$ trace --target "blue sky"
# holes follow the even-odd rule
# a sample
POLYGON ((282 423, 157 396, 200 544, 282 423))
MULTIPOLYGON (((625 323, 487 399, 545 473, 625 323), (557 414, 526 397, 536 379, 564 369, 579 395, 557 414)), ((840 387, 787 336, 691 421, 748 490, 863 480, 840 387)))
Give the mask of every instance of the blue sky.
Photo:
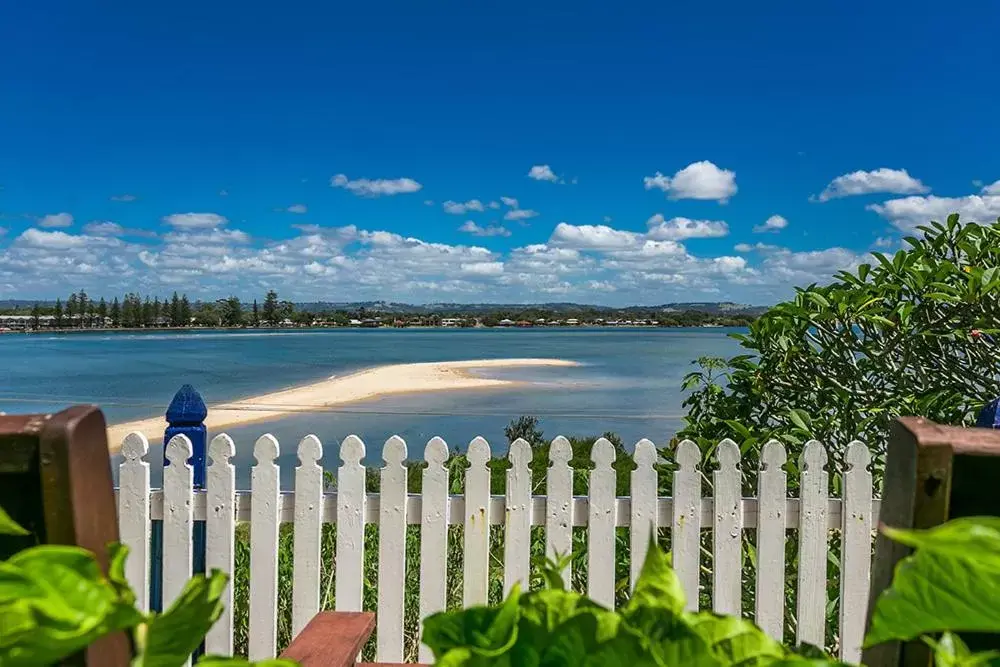
POLYGON ((983 222, 1000 216, 1000 132, 995 77, 1000 51, 993 33, 1000 20, 997 3, 659 3, 558 2, 208 3, 38 2, 10 5, 0 19, 0 298, 55 297, 75 288, 110 297, 128 290, 253 298, 271 286, 295 299, 442 301, 580 301, 616 304, 700 300, 770 303, 860 261, 874 248, 893 250, 915 224, 956 211, 983 222))

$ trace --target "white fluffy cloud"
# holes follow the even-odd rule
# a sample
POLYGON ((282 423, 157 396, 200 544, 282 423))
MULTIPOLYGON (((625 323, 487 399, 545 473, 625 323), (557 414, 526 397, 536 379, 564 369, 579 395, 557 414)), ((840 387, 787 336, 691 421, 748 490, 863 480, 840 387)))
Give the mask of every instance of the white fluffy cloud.
POLYGON ((970 222, 990 223, 995 222, 1000 215, 1000 196, 990 195, 981 196, 977 195, 951 198, 932 196, 913 196, 889 200, 879 204, 873 204, 866 207, 889 221, 900 230, 912 232, 920 225, 925 225, 933 220, 944 221, 951 213, 958 213, 963 220, 970 222))
POLYGON ((520 221, 535 217, 539 215, 539 212, 529 209, 513 209, 507 211, 504 215, 504 220, 515 221, 520 221))
POLYGON ((553 171, 549 165, 545 164, 543 165, 536 165, 532 166, 528 173, 528 177, 540 181, 558 182, 561 180, 553 171))
POLYGON ((492 237, 496 236, 505 237, 509 237, 512 233, 503 226, 493 225, 488 225, 484 228, 471 220, 467 220, 463 225, 459 227, 459 231, 470 234, 474 236, 485 237, 492 237))
POLYGON ((63 213, 45 215, 38 220, 38 226, 45 228, 63 228, 70 227, 73 223, 74 219, 71 214, 63 212, 63 213))
POLYGON ((753 230, 756 233, 779 232, 780 230, 785 229, 788 225, 787 219, 780 215, 772 215, 763 223, 754 227, 753 230))
POLYGON ((306 205, 302 204, 294 204, 286 208, 287 212, 298 214, 303 214, 307 213, 308 209, 306 205))
POLYGON ((735 172, 720 168, 710 161, 704 160, 690 164, 677 172, 671 178, 658 171, 653 176, 644 177, 644 185, 646 190, 659 189, 666 193, 669 198, 677 200, 682 199, 713 200, 725 203, 738 192, 735 172))
POLYGON ((860 170, 839 176, 832 180, 816 199, 821 202, 843 197, 875 193, 902 194, 924 194, 929 192, 930 188, 923 184, 920 180, 913 177, 904 169, 879 168, 871 171, 860 170))
POLYGON ((447 201, 443 203, 443 210, 447 213, 455 215, 464 215, 470 211, 483 212, 485 208, 484 204, 479 199, 474 199, 464 202, 447 201))
POLYGON ((220 227, 227 223, 227 219, 223 216, 213 213, 178 213, 165 216, 162 221, 175 229, 183 230, 200 229, 212 229, 220 227))
POLYGON ((506 206, 512 208, 519 208, 519 201, 515 198, 505 196, 501 196, 500 201, 506 206))
POLYGON ((358 196, 368 197, 391 196, 418 192, 423 186, 418 182, 410 178, 384 179, 371 179, 363 178, 351 180, 344 174, 336 174, 330 181, 331 187, 342 188, 358 196))
POLYGON ((676 217, 666 221, 662 214, 657 213, 647 220, 648 231, 646 236, 655 240, 682 240, 694 238, 715 238, 727 236, 729 232, 728 224, 724 221, 694 220, 682 217, 676 217))
POLYGON ((84 233, 97 236, 117 236, 122 235, 125 231, 121 225, 111 221, 94 221, 84 226, 84 233))
POLYGON ((996 196, 1000 195, 1000 180, 998 180, 993 183, 982 187, 981 194, 985 195, 996 196))
POLYGON ((617 230, 605 225, 572 225, 565 222, 559 222, 553 232, 549 241, 552 245, 577 249, 608 250, 630 248, 636 245, 640 237, 636 232, 617 230))

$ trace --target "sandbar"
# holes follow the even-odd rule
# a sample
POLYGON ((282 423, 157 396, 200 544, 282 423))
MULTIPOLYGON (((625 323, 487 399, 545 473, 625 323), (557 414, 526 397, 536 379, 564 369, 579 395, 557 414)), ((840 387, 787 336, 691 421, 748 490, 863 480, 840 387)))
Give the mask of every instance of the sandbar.
MULTIPOLYGON (((340 377, 336 377, 267 394, 210 406, 205 424, 212 433, 224 428, 284 417, 298 412, 311 412, 389 395, 412 393, 511 387, 526 384, 520 381, 478 376, 472 372, 478 370, 529 367, 578 367, 578 362, 556 359, 524 358, 456 361, 384 365, 340 377)), ((125 436, 133 432, 141 432, 151 440, 161 437, 167 424, 162 416, 108 426, 108 442, 112 451, 117 453, 125 436)))

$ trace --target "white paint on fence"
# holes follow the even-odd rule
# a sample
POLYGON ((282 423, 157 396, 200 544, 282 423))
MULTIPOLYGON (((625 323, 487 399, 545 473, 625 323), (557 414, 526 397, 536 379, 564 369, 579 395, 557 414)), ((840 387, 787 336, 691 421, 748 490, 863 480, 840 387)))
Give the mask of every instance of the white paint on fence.
POLYGON ((341 443, 340 456, 342 463, 337 480, 337 512, 335 606, 336 611, 362 611, 364 571, 364 534, 366 494, 365 481, 365 468, 360 464, 365 455, 365 445, 358 436, 350 435, 341 443))
POLYGON ((762 465, 758 478, 758 490, 757 557, 755 603, 755 621, 768 635, 778 640, 782 640, 784 627, 785 583, 785 559, 787 487, 786 473, 783 467, 787 460, 785 449, 779 442, 772 440, 764 445, 760 456, 762 465))
MULTIPOLYGON (((449 455, 446 443, 438 436, 427 442, 424 454, 427 466, 423 472, 422 485, 422 511, 420 517, 421 550, 420 555, 420 613, 421 627, 423 619, 446 609, 448 533, 449 514, 448 471, 445 465, 449 455)), ((421 643, 419 657, 420 663, 429 664, 433 661, 433 654, 427 646, 421 643)))
POLYGON ((464 591, 463 602, 465 607, 486 604, 488 597, 489 565, 490 503, 490 472, 486 465, 491 456, 489 445, 485 439, 477 437, 470 443, 467 454, 470 467, 466 470, 465 485, 465 518, 464 581, 464 591))
POLYGON ((151 530, 150 505, 150 466, 144 459, 148 452, 148 441, 142 433, 132 433, 125 438, 122 447, 123 462, 119 470, 119 482, 121 490, 118 496, 119 530, 121 542, 131 548, 125 563, 125 577, 136 596, 136 607, 144 612, 149 610, 150 574, 150 555, 149 550, 151 530))
POLYGON ((407 493, 407 473, 403 463, 407 457, 407 446, 401 437, 393 436, 384 444, 383 451, 384 466, 381 471, 380 486, 380 497, 386 500, 380 505, 379 528, 378 601, 377 608, 378 627, 382 630, 377 636, 377 658, 378 662, 399 663, 403 661, 403 641, 406 541, 406 521, 405 512, 407 493))
MULTIPOLYGON (((336 566, 336 609, 362 610, 365 523, 378 524, 378 660, 403 660, 406 525, 420 525, 420 619, 446 608, 448 526, 464 525, 463 604, 486 603, 490 576, 489 530, 492 525, 504 526, 504 589, 530 580, 531 527, 544 525, 547 556, 571 552, 573 526, 588 528, 587 573, 589 595, 606 606, 615 604, 615 528, 630 528, 631 582, 635 582, 650 535, 658 526, 669 526, 673 561, 692 609, 697 609, 702 526, 713 532, 712 609, 727 613, 740 613, 743 530, 756 530, 756 621, 770 635, 781 638, 785 616, 785 531, 797 531, 800 546, 797 591, 798 641, 824 643, 827 581, 827 542, 830 530, 842 530, 839 636, 841 658, 858 661, 867 605, 873 524, 880 508, 872 495, 869 450, 853 442, 845 453, 844 500, 829 497, 826 450, 818 443, 808 442, 800 459, 800 498, 786 498, 785 449, 774 441, 762 447, 756 497, 743 498, 739 448, 731 440, 719 444, 711 497, 702 498, 701 450, 687 440, 674 451, 673 497, 657 497, 656 447, 645 439, 636 445, 629 495, 616 497, 615 447, 603 438, 593 444, 588 496, 572 496, 574 471, 569 465, 573 449, 564 437, 552 441, 544 495, 533 496, 528 443, 515 442, 509 451, 510 468, 502 495, 492 494, 488 442, 478 437, 469 445, 464 495, 449 495, 448 445, 438 437, 426 443, 422 495, 406 494, 406 444, 395 436, 385 444, 379 494, 365 492, 364 443, 353 435, 342 442, 336 490, 323 493, 322 446, 313 435, 299 443, 294 493, 278 493, 277 441, 266 435, 255 444, 251 491, 235 491, 234 442, 222 434, 210 443, 206 490, 192 492, 191 443, 180 435, 167 444, 163 491, 149 489, 146 439, 135 433, 123 442, 118 499, 122 540, 132 550, 126 572, 143 605, 148 583, 149 520, 164 520, 163 604, 168 606, 191 576, 192 522, 206 520, 206 567, 233 572, 235 522, 251 522, 249 650, 252 659, 271 657, 283 647, 276 646, 278 524, 295 523, 291 625, 295 633, 318 611, 322 523, 337 523, 336 566)), ((227 610, 205 640, 208 653, 232 652, 231 588, 223 598, 227 610)), ((421 645, 418 659, 429 663, 433 656, 421 645)))
POLYGON ((642 439, 636 445, 633 457, 636 467, 631 473, 630 579, 630 590, 634 589, 646 557, 651 536, 655 537, 657 525, 657 500, 658 478, 655 466, 658 456, 655 446, 650 440, 642 439))
POLYGON ((612 465, 616 459, 614 446, 606 438, 600 438, 593 445, 591 456, 594 467, 590 475, 590 510, 588 552, 588 596, 593 600, 607 607, 613 608, 615 601, 615 547, 616 505, 614 501, 616 493, 616 475, 612 465))
POLYGON ((796 643, 807 643, 822 647, 825 639, 825 628, 827 573, 827 538, 828 473, 825 469, 828 457, 825 449, 818 441, 808 441, 800 458, 801 482, 800 486, 801 506, 799 533, 799 563, 797 593, 798 597, 797 630, 796 643))
POLYGON ((743 521, 742 512, 742 475, 739 467, 740 459, 739 447, 731 440, 727 439, 722 441, 716 449, 715 454, 719 468, 713 473, 714 502, 715 506, 713 531, 713 612, 729 615, 740 615, 742 603, 742 568, 741 561, 743 521))
POLYGON ((686 608, 690 611, 697 611, 699 606, 700 543, 702 519, 701 504, 701 474, 698 468, 701 458, 701 453, 697 445, 689 440, 684 440, 677 446, 676 457, 677 468, 673 476, 674 505, 671 539, 673 566, 677 573, 686 597, 686 608))
MULTIPOLYGON (((550 446, 550 464, 546 478, 546 492, 547 496, 545 525, 546 541, 546 557, 554 561, 572 554, 573 542, 573 471, 569 464, 572 457, 572 448, 570 443, 565 437, 559 436, 553 440, 550 446)), ((564 585, 570 589, 573 578, 573 565, 571 561, 563 572, 564 585)))
MULTIPOLYGON (((163 470, 164 496, 162 592, 162 606, 165 610, 177 599, 192 575, 193 533, 193 470, 188 461, 192 455, 192 444, 185 435, 175 435, 167 444, 165 456, 168 463, 163 470)), ((190 665, 191 660, 189 656, 184 662, 185 666, 190 665)))
POLYGON ((279 530, 279 468, 274 462, 279 453, 279 444, 273 436, 266 434, 256 441, 253 453, 256 463, 251 471, 252 511, 250 526, 250 588, 248 646, 248 658, 253 661, 274 657, 277 647, 278 542, 279 530))
MULTIPOLYGON (((215 437, 209 444, 208 453, 210 460, 206 477, 207 492, 206 523, 206 548, 205 561, 207 570, 219 569, 227 573, 234 572, 236 495, 235 482, 235 468, 230 460, 235 454, 235 444, 228 435, 223 434, 215 437)), ((230 578, 221 597, 223 608, 222 615, 209 631, 205 640, 206 654, 231 655, 233 650, 233 583, 230 578)))
POLYGON ((841 659, 850 663, 860 663, 866 619, 865 615, 852 611, 865 608, 868 602, 872 562, 870 548, 873 523, 872 475, 868 469, 871 459, 867 446, 856 441, 848 445, 845 456, 846 469, 843 476, 843 522, 840 575, 840 631, 841 659))
POLYGON ((508 594, 515 585, 519 585, 522 592, 527 592, 530 574, 530 535, 531 529, 530 518, 532 487, 531 471, 529 465, 532 459, 531 446, 524 440, 520 438, 511 443, 508 453, 510 467, 507 472, 504 556, 504 596, 508 594))
POLYGON ((320 595, 323 488, 323 471, 320 461, 323 455, 323 446, 315 435, 308 435, 299 442, 298 451, 299 464, 295 471, 295 485, 296 495, 293 542, 292 638, 296 637, 320 609, 320 595))

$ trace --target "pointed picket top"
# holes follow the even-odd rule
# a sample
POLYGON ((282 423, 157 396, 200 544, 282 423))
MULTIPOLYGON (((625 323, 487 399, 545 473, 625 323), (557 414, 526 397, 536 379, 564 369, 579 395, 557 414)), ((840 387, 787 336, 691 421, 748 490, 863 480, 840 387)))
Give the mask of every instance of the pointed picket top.
POLYGON ((363 441, 357 436, 352 434, 346 437, 341 445, 340 452, 340 458, 345 465, 358 466, 365 455, 365 446, 363 441))
POLYGON ((180 434, 173 437, 168 443, 165 452, 165 457, 170 464, 179 466, 188 465, 188 461, 192 455, 192 445, 190 440, 184 434, 180 434))
POLYGON ((443 466, 447 461, 449 457, 449 453, 447 444, 441 437, 435 436, 427 442, 424 452, 424 459, 428 464, 436 466, 443 466))
POLYGON ((787 456, 785 448, 779 441, 772 439, 765 444, 762 449, 760 458, 761 464, 761 471, 768 471, 780 468, 787 462, 787 456))
POLYGON ((720 442, 715 452, 715 456, 721 470, 733 470, 738 468, 740 461, 740 453, 739 446, 732 440, 727 438, 720 442))
POLYGON ((568 439, 560 435, 552 440, 549 453, 550 463, 568 464, 572 458, 573 453, 571 445, 568 439))
POLYGON ((141 462, 143 458, 147 455, 149 446, 148 441, 144 434, 138 432, 128 433, 122 444, 121 450, 124 460, 130 463, 141 462))
POLYGON ((208 409, 201 395, 189 384, 184 384, 175 394, 166 411, 166 420, 171 426, 194 425, 199 425, 203 423, 208 413, 208 409))
POLYGON ((603 437, 594 442, 591 454, 591 461, 599 467, 609 467, 616 461, 616 455, 614 446, 610 441, 603 437))
POLYGON ((399 435, 394 435, 385 442, 383 449, 382 456, 384 463, 388 466, 401 466, 406 459, 407 455, 407 447, 405 442, 399 435))
POLYGON ((817 440, 810 440, 805 445, 802 453, 800 457, 801 467, 804 472, 819 472, 824 469, 828 461, 828 457, 825 446, 817 440))
POLYGON ((676 451, 675 458, 678 465, 684 469, 692 469, 697 467, 701 462, 701 451, 697 444, 687 438, 678 444, 676 451))
POLYGON ((298 444, 297 455, 301 466, 307 466, 311 464, 317 464, 323 455, 323 449, 322 444, 318 437, 312 433, 302 438, 298 444))
POLYGON ((856 469, 865 470, 871 464, 871 455, 867 446, 862 442, 855 440, 850 443, 847 447, 844 458, 846 466, 845 472, 852 471, 856 469))
POLYGON ((475 466, 481 466, 486 464, 491 458, 491 453, 489 444, 483 437, 478 436, 471 441, 467 452, 467 456, 469 463, 475 466))
POLYGON ((253 455, 258 464, 266 464, 271 463, 278 457, 280 449, 277 439, 272 434, 264 434, 257 439, 254 446, 253 455))
POLYGON ((633 458, 636 464, 642 466, 648 466, 655 465, 658 461, 658 452, 654 443, 648 439, 643 438, 636 443, 634 451, 633 458))
POLYGON ((527 470, 532 459, 532 452, 530 444, 522 438, 517 438, 510 446, 508 453, 508 457, 514 468, 527 470))

